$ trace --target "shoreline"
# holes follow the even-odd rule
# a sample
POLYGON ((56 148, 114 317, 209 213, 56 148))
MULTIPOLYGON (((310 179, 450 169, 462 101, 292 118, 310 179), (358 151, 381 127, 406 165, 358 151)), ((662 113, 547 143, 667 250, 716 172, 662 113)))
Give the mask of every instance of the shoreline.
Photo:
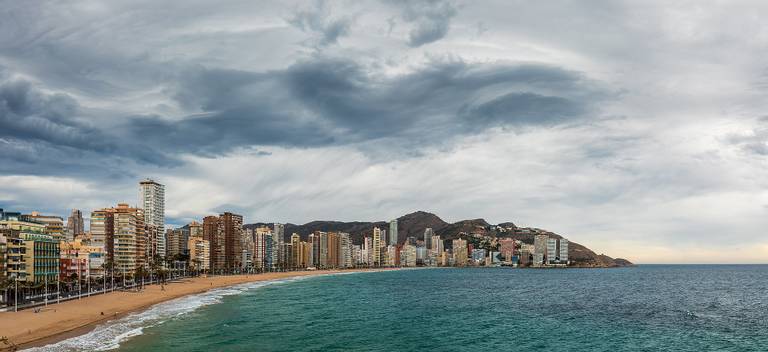
MULTIPOLYGON (((0 312, 0 336, 4 336, 20 350, 28 348, 44 346, 89 333, 99 325, 145 310, 157 304, 192 295, 204 293, 210 290, 254 282, 267 281, 297 277, 359 272, 373 272, 397 269, 354 269, 350 270, 328 270, 281 272, 258 274, 188 278, 181 281, 166 284, 164 290, 157 284, 145 287, 143 291, 117 291, 49 305, 36 314, 32 308, 16 312, 0 312)), ((0 343, 0 351, 12 350, 11 346, 0 343)))

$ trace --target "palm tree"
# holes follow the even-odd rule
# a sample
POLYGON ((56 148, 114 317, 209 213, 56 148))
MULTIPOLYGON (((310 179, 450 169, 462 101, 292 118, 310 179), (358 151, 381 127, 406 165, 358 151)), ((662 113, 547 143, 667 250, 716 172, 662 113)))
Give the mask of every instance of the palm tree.
POLYGON ((8 292, 12 287, 14 287, 14 279, 9 277, 3 278, 5 279, 0 280, 0 290, 4 291, 3 303, 4 302, 7 306, 10 298, 8 292))
POLYGON ((156 277, 160 278, 159 277, 159 271, 161 267, 162 258, 158 255, 155 255, 150 262, 150 273, 154 273, 156 277))
MULTIPOLYGON (((110 277, 114 277, 114 262, 112 259, 108 259, 102 264, 102 268, 104 271, 104 290, 106 290, 106 280, 107 272, 109 272, 110 276, 110 277)), ((114 289, 113 288, 113 284, 115 282, 111 281, 110 288, 114 289)))

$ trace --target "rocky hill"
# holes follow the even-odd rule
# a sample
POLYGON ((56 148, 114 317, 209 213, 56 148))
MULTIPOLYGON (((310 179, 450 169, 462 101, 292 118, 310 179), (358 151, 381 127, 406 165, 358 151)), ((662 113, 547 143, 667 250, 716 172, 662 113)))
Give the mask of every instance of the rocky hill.
MULTIPOLYGON (((533 232, 514 230, 518 228, 511 222, 506 222, 493 226, 483 219, 464 220, 453 223, 447 223, 434 214, 422 211, 417 211, 398 218, 398 242, 403 243, 409 236, 422 240, 425 228, 430 228, 444 239, 450 240, 471 234, 477 234, 513 238, 532 245, 536 233, 546 233, 549 237, 562 238, 560 235, 535 228, 533 232)), ((315 231, 334 232, 345 232, 350 234, 354 243, 360 243, 365 236, 370 236, 374 227, 379 227, 389 231, 389 223, 385 221, 369 222, 313 221, 302 225, 292 224, 285 224, 286 240, 293 233, 298 233, 304 241, 309 234, 315 231)), ((621 258, 612 258, 603 254, 599 255, 581 244, 570 242, 569 247, 569 256, 575 266, 586 267, 609 267, 632 266, 631 262, 621 258)), ((260 223, 243 225, 247 227, 269 226, 272 224, 260 223)))

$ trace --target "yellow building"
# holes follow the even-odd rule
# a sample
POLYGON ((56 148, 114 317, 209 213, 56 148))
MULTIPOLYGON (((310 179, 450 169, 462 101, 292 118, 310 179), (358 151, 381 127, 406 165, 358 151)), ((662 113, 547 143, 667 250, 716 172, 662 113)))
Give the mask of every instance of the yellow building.
POLYGON ((457 239, 452 242, 453 246, 454 266, 466 266, 467 264, 468 254, 467 241, 462 239, 457 239))
POLYGON ((210 243, 201 236, 190 236, 188 243, 190 261, 190 265, 197 270, 204 271, 208 271, 210 268, 210 243))
POLYGON ((53 216, 43 215, 38 212, 34 211, 29 214, 21 216, 21 220, 40 223, 45 226, 45 233, 50 235, 56 240, 61 241, 65 239, 64 233, 63 222, 63 218, 58 216, 53 216))
POLYGON ((0 221, 0 231, 6 239, 6 275, 19 281, 39 283, 56 281, 59 274, 59 241, 54 239, 52 235, 46 233, 46 229, 44 224, 33 222, 10 219, 0 221))

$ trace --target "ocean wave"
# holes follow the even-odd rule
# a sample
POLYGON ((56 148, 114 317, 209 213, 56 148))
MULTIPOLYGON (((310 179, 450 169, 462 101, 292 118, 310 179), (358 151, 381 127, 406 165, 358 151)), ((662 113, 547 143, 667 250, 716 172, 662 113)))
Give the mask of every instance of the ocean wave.
POLYGON ((325 275, 318 275, 314 276, 304 276, 245 283, 232 286, 214 289, 203 293, 182 297, 157 304, 144 311, 130 314, 122 318, 99 325, 89 333, 41 347, 28 349, 24 351, 39 352, 107 351, 119 348, 120 344, 133 337, 143 334, 144 329, 158 325, 170 319, 187 314, 205 306, 220 303, 223 297, 240 294, 257 288, 275 284, 286 283, 325 275))

